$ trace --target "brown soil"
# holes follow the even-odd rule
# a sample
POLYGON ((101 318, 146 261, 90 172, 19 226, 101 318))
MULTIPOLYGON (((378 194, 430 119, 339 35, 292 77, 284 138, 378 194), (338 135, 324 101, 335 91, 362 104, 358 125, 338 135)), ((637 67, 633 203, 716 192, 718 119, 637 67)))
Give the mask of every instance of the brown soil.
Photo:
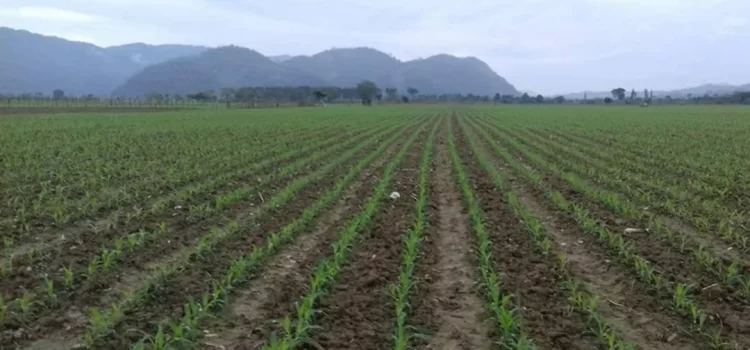
MULTIPOLYGON (((653 263, 655 268, 665 277, 680 282, 692 285, 692 294, 701 307, 709 313, 713 318, 707 322, 721 327, 730 338, 746 346, 750 346, 750 309, 747 305, 747 301, 736 292, 729 291, 724 284, 718 284, 716 278, 695 267, 692 256, 683 255, 677 251, 672 249, 668 242, 663 241, 645 232, 624 234, 625 229, 631 227, 638 227, 638 223, 623 218, 589 201, 580 193, 571 188, 567 183, 553 175, 542 172, 545 176, 544 180, 554 188, 560 191, 568 200, 582 205, 589 210, 591 216, 598 219, 612 233, 622 233, 632 245, 636 253, 653 263)), ((516 152, 516 156, 534 169, 538 169, 523 158, 521 154, 516 152)), ((670 296, 663 296, 663 305, 669 305, 664 303, 670 296)), ((509 145, 505 147, 515 152, 509 145)))
POLYGON ((261 347, 268 337, 263 330, 274 326, 274 321, 268 312, 272 307, 274 298, 286 289, 285 284, 292 280, 305 280, 307 274, 302 272, 310 272, 314 265, 304 263, 317 261, 328 252, 326 248, 334 242, 339 231, 344 228, 345 224, 359 212, 378 180, 378 175, 382 174, 387 160, 397 151, 396 147, 391 147, 386 154, 374 162, 346 192, 338 201, 330 212, 326 213, 318 222, 312 232, 303 233, 288 247, 284 248, 267 263, 258 277, 247 289, 241 290, 227 307, 225 313, 220 317, 222 321, 207 327, 208 333, 203 342, 203 349, 255 349, 261 347))
POLYGON ((492 321, 485 311, 479 288, 473 247, 475 239, 469 227, 469 219, 466 213, 461 194, 456 185, 451 162, 448 155, 446 135, 444 129, 439 135, 433 161, 434 171, 430 179, 430 229, 424 243, 423 255, 420 253, 417 284, 414 290, 416 294, 412 299, 412 316, 409 323, 421 331, 432 335, 420 347, 427 349, 492 349, 491 329, 492 321))
POLYGON ((542 348, 567 349, 597 349, 595 342, 587 332, 587 327, 579 316, 571 311, 567 304, 567 298, 559 286, 561 279, 555 270, 553 257, 541 255, 535 251, 531 239, 511 210, 503 193, 498 192, 477 162, 464 135, 457 124, 454 128, 457 137, 459 152, 466 165, 472 185, 485 213, 486 223, 493 245, 496 269, 502 276, 502 286, 515 296, 514 301, 519 309, 518 314, 522 321, 522 329, 542 348))
POLYGON ((418 189, 419 167, 427 135, 425 131, 416 141, 396 173, 388 189, 388 193, 395 191, 400 193, 401 197, 395 201, 385 197, 378 213, 373 219, 373 225, 361 234, 361 242, 352 249, 348 265, 342 269, 338 282, 329 295, 322 300, 319 306, 321 313, 317 325, 321 328, 312 337, 304 348, 345 349, 383 349, 392 347, 395 321, 394 304, 389 289, 390 284, 396 283, 400 268, 403 245, 403 236, 411 227, 416 219, 415 204, 418 189))

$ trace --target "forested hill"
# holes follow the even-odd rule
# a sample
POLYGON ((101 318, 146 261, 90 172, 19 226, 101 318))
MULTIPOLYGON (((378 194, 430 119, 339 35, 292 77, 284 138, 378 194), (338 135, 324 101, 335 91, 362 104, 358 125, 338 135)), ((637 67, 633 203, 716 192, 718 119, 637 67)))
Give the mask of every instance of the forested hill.
POLYGON ((380 87, 391 87, 403 90, 409 87, 415 88, 426 94, 460 93, 464 94, 491 95, 498 93, 502 95, 515 95, 519 92, 503 78, 496 73, 484 62, 476 58, 458 58, 453 56, 442 54, 423 59, 404 62, 372 48, 352 48, 350 49, 334 49, 325 51, 312 56, 298 56, 285 61, 281 64, 318 76, 331 86, 353 86, 365 79, 373 81, 380 87))
POLYGON ((224 88, 233 88, 253 86, 320 86, 324 85, 322 80, 309 74, 286 67, 255 51, 235 46, 227 46, 206 51, 198 56, 181 58, 150 66, 131 77, 126 83, 115 90, 112 95, 119 97, 145 97, 154 93, 184 95, 209 90, 218 90, 224 88))
POLYGON ((219 88, 235 88, 249 86, 325 86, 352 87, 365 80, 372 81, 382 88, 397 88, 404 92, 408 88, 416 88, 420 93, 431 94, 454 93, 485 95, 503 94, 516 95, 516 89, 503 78, 496 74, 487 64, 476 58, 459 58, 448 55, 440 55, 418 60, 403 62, 377 50, 368 48, 334 49, 325 51, 312 56, 297 56, 282 60, 273 60, 251 50, 238 47, 223 47, 207 51, 198 57, 173 60, 149 67, 133 77, 113 93, 117 96, 126 97, 146 96, 152 93, 184 94, 219 88))

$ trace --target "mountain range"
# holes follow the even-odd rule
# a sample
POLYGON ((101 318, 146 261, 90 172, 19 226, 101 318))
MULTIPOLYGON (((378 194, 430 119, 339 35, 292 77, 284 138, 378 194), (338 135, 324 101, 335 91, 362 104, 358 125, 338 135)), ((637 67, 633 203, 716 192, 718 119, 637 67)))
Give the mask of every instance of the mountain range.
POLYGON ((283 55, 267 57, 253 50, 236 46, 212 48, 186 45, 149 45, 140 43, 107 47, 36 34, 26 31, 0 27, 0 90, 0 94, 41 93, 49 94, 55 89, 61 89, 68 95, 86 95, 129 97, 146 96, 152 93, 186 94, 214 89, 250 86, 325 86, 352 87, 364 80, 371 80, 381 88, 390 87, 404 91, 411 86, 426 94, 459 93, 465 94, 492 95, 496 93, 516 95, 518 91, 484 62, 474 57, 460 58, 451 55, 441 54, 418 60, 402 61, 372 48, 348 48, 327 50, 311 56, 295 56, 283 55))
MULTIPOLYGON (((373 81, 381 88, 392 87, 404 92, 411 86, 426 94, 455 93, 485 95, 519 95, 519 91, 490 68, 485 62, 473 57, 462 58, 441 54, 422 59, 402 61, 380 51, 366 47, 331 49, 309 56, 295 56, 287 55, 267 56, 250 49, 234 46, 213 48, 189 45, 152 45, 140 43, 106 47, 8 28, 0 27, 0 94, 42 93, 49 96, 54 89, 62 89, 67 95, 78 96, 85 95, 135 97, 157 93, 184 94, 228 87, 259 86, 323 86, 352 87, 365 79, 373 81)), ((750 85, 707 84, 694 87, 665 91, 654 91, 654 96, 679 98, 708 95, 726 95, 738 91, 750 91, 750 85)), ((567 99, 600 98, 611 96, 610 91, 588 91, 562 95, 567 99)))
POLYGON ((70 41, 54 37, 40 35, 25 31, 0 27, 0 84, 0 94, 41 93, 50 94, 55 89, 61 89, 70 95, 82 95, 87 94, 106 95, 128 78, 148 65, 188 55, 195 55, 205 51, 206 47, 179 45, 158 45, 134 44, 105 48, 86 43, 70 41))

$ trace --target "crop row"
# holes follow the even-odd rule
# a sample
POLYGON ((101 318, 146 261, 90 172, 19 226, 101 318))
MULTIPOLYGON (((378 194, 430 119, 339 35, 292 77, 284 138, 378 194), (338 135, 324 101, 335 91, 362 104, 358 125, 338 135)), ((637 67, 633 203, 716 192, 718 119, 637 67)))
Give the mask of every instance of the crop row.
MULTIPOLYGON (((99 230, 95 230, 88 234, 80 232, 76 238, 72 232, 63 232, 59 236, 64 237, 69 241, 84 241, 90 244, 105 238, 110 231, 121 230, 127 230, 134 225, 139 225, 162 216, 175 208, 182 208, 187 210, 189 215, 194 219, 207 216, 211 213, 249 195, 252 189, 260 186, 267 181, 284 174, 291 175, 295 169, 305 166, 327 152, 335 152, 348 144, 341 141, 347 141, 349 134, 342 137, 336 137, 331 140, 319 140, 279 154, 267 157, 261 161, 256 162, 230 173, 219 175, 207 181, 182 188, 171 194, 157 199, 146 205, 147 209, 136 208, 123 214, 117 213, 106 220, 107 226, 99 230), (283 172, 279 169, 261 177, 257 174, 287 161, 299 158, 293 165, 285 167, 283 172), (203 204, 197 202, 207 194, 211 193, 227 188, 224 193, 219 192, 209 201, 203 204), (258 179, 249 183, 238 187, 236 181, 245 178, 258 179)), ((34 263, 42 265, 47 265, 42 257, 52 258, 53 256, 44 252, 45 248, 33 248, 23 252, 3 262, 3 270, 10 270, 9 267, 34 263), (36 256, 36 259, 24 259, 30 256, 36 256)), ((49 249, 53 248, 62 243, 53 239, 60 237, 50 237, 51 242, 46 245, 49 249)), ((5 250, 12 249, 13 245, 12 238, 5 237, 5 250)), ((380 130, 357 135, 360 137, 369 137, 380 130)))
POLYGON ((398 277, 398 282, 390 285, 390 292, 394 300, 395 314, 394 349, 399 350, 409 349, 414 336, 408 326, 408 319, 410 306, 409 299, 412 290, 415 286, 415 274, 419 253, 427 223, 427 208, 429 189, 430 166, 435 147, 435 138, 437 127, 441 124, 436 122, 434 128, 427 140, 424 149, 422 159, 420 163, 418 185, 418 194, 415 209, 417 216, 413 225, 403 236, 404 246, 402 256, 402 263, 398 277))
MULTIPOLYGON (((635 253, 632 247, 622 235, 613 233, 600 224, 599 220, 592 217, 588 211, 579 204, 568 201, 563 194, 549 186, 544 180, 543 176, 520 162, 509 150, 502 147, 489 136, 486 125, 480 126, 473 124, 474 129, 478 130, 490 146, 513 170, 541 192, 546 194, 547 198, 555 207, 564 212, 576 221, 583 232, 594 237, 599 244, 613 253, 621 263, 635 272, 636 277, 655 291, 672 298, 672 305, 676 312, 684 316, 686 320, 693 330, 704 336, 712 348, 725 348, 729 343, 721 332, 721 325, 717 324, 708 317, 708 313, 698 305, 690 294, 687 285, 671 281, 671 276, 664 276, 654 264, 635 253)), ((511 139, 502 139, 507 142, 520 152, 524 150, 520 145, 512 143, 511 139)), ((534 163, 534 157, 529 153, 523 153, 534 163)))
MULTIPOLYGON (((284 204, 293 199, 296 193, 327 175, 343 163, 373 144, 372 139, 369 143, 364 143, 331 160, 323 167, 314 173, 297 178, 277 195, 267 200, 263 210, 256 212, 251 221, 238 223, 233 221, 227 226, 227 230, 217 229, 213 230, 207 235, 201 237, 197 245, 184 253, 179 263, 167 267, 157 272, 147 285, 139 289, 129 301, 129 307, 134 307, 150 299, 148 293, 160 284, 168 283, 171 278, 180 272, 190 268, 197 261, 210 259, 213 253, 218 247, 222 241, 226 241, 230 236, 238 234, 245 228, 249 227, 253 222, 261 220, 265 217, 264 213, 282 208, 284 204), (234 226, 238 226, 236 230, 230 230, 234 226)), ((222 282, 239 283, 239 276, 233 275, 241 271, 245 271, 255 265, 245 265, 244 262, 255 261, 261 257, 255 254, 268 253, 273 253, 283 241, 289 240, 301 230, 314 221, 318 212, 334 201, 341 194, 337 192, 329 192, 304 212, 301 219, 286 226, 276 234, 268 236, 267 243, 271 250, 259 250, 260 246, 251 248, 250 255, 232 262, 229 266, 233 277, 220 280, 214 280, 209 294, 204 294, 203 300, 211 295, 212 300, 221 299, 229 290, 222 288, 222 282)), ((388 146, 402 136, 401 132, 392 136, 350 170, 347 176, 342 179, 334 189, 340 191, 353 181, 364 168, 384 153, 388 146)), ((97 327, 92 327, 89 332, 94 340, 107 336, 109 332, 102 333, 92 332, 97 327)), ((179 333, 173 335, 181 339, 190 337, 181 337, 179 333)), ((117 309, 112 307, 110 314, 117 309)))
POLYGON ((486 149, 479 144, 478 136, 460 120, 461 126, 469 142, 471 150, 485 173, 501 193, 505 193, 507 204, 516 216, 524 225, 530 237, 540 254, 551 257, 556 257, 559 269, 563 276, 561 287, 566 293, 571 307, 581 313, 589 324, 590 329, 601 345, 609 349, 634 349, 633 345, 623 340, 598 310, 599 297, 589 293, 582 287, 582 283, 570 274, 566 264, 567 258, 564 253, 555 252, 555 243, 544 230, 543 225, 518 198, 512 189, 508 186, 507 181, 487 153, 486 149))
MULTIPOLYGON (((169 239, 167 235, 168 224, 162 222, 157 230, 149 231, 143 231, 117 239, 112 244, 102 248, 87 264, 71 265, 64 266, 61 273, 56 277, 50 273, 41 281, 36 293, 27 291, 14 302, 9 303, 10 311, 18 309, 15 314, 24 320, 32 319, 35 307, 51 308, 60 306, 61 295, 82 285, 96 285, 104 273, 114 273, 118 265, 127 255, 135 254, 146 245, 169 239), (55 286, 62 287, 57 292, 55 286)), ((328 149, 323 149, 313 153, 308 156, 284 167, 277 168, 274 172, 265 177, 265 180, 251 186, 244 186, 229 193, 217 196, 215 205, 206 209, 204 215, 211 213, 220 213, 236 203, 243 200, 250 194, 255 193, 255 188, 261 188, 271 180, 282 181, 297 173, 299 169, 315 162, 321 161, 343 149, 349 149, 349 152, 344 154, 345 158, 374 143, 379 139, 379 135, 374 135, 369 139, 352 144, 342 143, 328 149)), ((270 199, 269 203, 272 209, 274 204, 282 205, 270 199)))
MULTIPOLYGON (((138 180, 129 182, 123 186, 114 186, 104 189, 99 193, 87 191, 81 199, 71 199, 63 194, 56 195, 53 203, 39 201, 29 204, 9 202, 15 209, 12 221, 16 234, 31 233, 39 230, 40 224, 43 231, 50 224, 58 228, 80 219, 99 215, 112 209, 134 205, 134 209, 125 213, 115 212, 111 225, 116 225, 118 221, 127 223, 141 219, 150 212, 171 208, 169 200, 153 200, 148 209, 138 204, 164 191, 182 190, 185 185, 195 182, 205 190, 210 190, 222 183, 245 176, 251 171, 258 169, 258 163, 269 164, 267 158, 288 158, 297 156, 299 151, 285 151, 305 148, 311 143, 317 143, 321 146, 332 145, 331 138, 326 132, 309 137, 283 139, 276 142, 262 144, 251 148, 253 152, 249 157, 229 152, 228 164, 220 166, 197 162, 183 171, 168 168, 166 176, 160 173, 150 173, 143 169, 137 170, 143 173, 138 180)), ((192 196, 200 193, 193 186, 184 188, 192 196)), ((356 131, 347 136, 356 137, 362 131, 356 131)), ((10 246, 6 242, 5 249, 10 246)))
MULTIPOLYGON (((10 128, 7 153, 3 160, 7 175, 3 177, 3 203, 9 210, 1 210, 0 214, 14 216, 0 219, 7 227, 15 226, 18 231, 38 230, 39 224, 59 226, 79 218, 100 214, 102 210, 129 205, 195 181, 230 172, 238 167, 277 153, 304 145, 308 142, 345 134, 355 137, 356 133, 381 124, 356 123, 349 126, 347 121, 337 129, 325 124, 325 117, 320 124, 290 123, 294 128, 285 128, 286 123, 275 120, 261 120, 231 133, 215 125, 197 129, 198 123, 182 125, 174 129, 172 123, 157 124, 149 120, 135 126, 135 131, 128 128, 116 129, 96 129, 87 124, 80 125, 74 124, 65 127, 66 133, 47 135, 48 130, 40 131, 39 126, 10 128), (41 135, 27 135, 33 132, 50 137, 47 143, 29 142, 36 139, 41 135), (28 188, 22 184, 28 182, 38 184, 40 188, 28 188), (99 188, 94 182, 100 183, 105 187, 99 188), (16 177, 35 177, 28 180, 16 177)), ((392 116, 385 116, 384 121, 394 120, 392 116)))
MULTIPOLYGON (((206 235, 197 240, 195 244, 181 253, 182 257, 179 262, 173 265, 158 268, 152 275, 143 281, 134 293, 123 294, 120 302, 103 311, 96 308, 91 308, 98 311, 92 313, 89 319, 92 325, 88 338, 89 343, 94 343, 116 325, 119 317, 128 310, 139 305, 141 301, 149 300, 149 294, 164 283, 169 283, 169 279, 181 271, 188 268, 196 261, 207 258, 212 250, 221 242, 238 233, 241 227, 245 227, 262 218, 264 212, 276 210, 294 197, 297 192, 315 181, 322 178, 327 174, 365 149, 380 141, 380 137, 376 135, 365 142, 360 142, 349 149, 338 157, 329 161, 326 165, 310 174, 296 178, 294 182, 282 190, 275 196, 266 199, 264 205, 253 212, 254 215, 247 216, 238 222, 232 221, 221 229, 213 229, 206 235)), ((294 173, 294 169, 289 166, 278 170, 277 176, 286 174, 290 175, 294 173)), ((313 153, 314 158, 322 160, 326 157, 324 153, 317 154, 313 153)), ((346 142, 337 148, 329 149, 327 154, 336 153, 336 149, 342 149, 346 142)), ((399 137, 397 132, 387 143, 391 142, 399 137)), ((296 166, 303 166, 306 162, 301 160, 296 163, 296 166)), ((382 130, 377 134, 381 135, 388 130, 382 130)), ((384 150, 384 145, 379 148, 384 150)))
MULTIPOLYGON (((738 191, 746 185, 734 178, 735 174, 722 174, 730 176, 707 175, 702 166, 698 167, 674 162, 674 157, 663 153, 654 153, 652 158, 646 158, 635 150, 625 151, 618 148, 608 149, 600 146, 604 143, 577 135, 550 131, 547 135, 549 139, 564 143, 579 152, 590 151, 598 160, 611 162, 615 160, 627 164, 631 171, 636 172, 642 176, 648 176, 661 180, 666 185, 689 189, 694 193, 706 198, 719 200, 728 205, 735 205, 741 209, 743 202, 747 201, 747 197, 738 191)), ((531 129, 527 131, 533 133, 540 130, 531 129)))
MULTIPOLYGON (((718 256, 711 248, 696 242, 694 238, 683 232, 670 230, 662 220, 641 210, 641 206, 620 199, 621 195, 598 188, 572 174, 565 171, 535 154, 524 152, 525 156, 535 161, 539 166, 561 178, 575 190, 587 198, 604 206, 615 213, 642 224, 648 229, 646 232, 670 243, 681 252, 691 254, 698 266, 708 274, 712 275, 728 286, 736 289, 746 298, 750 297, 750 279, 745 272, 744 264, 740 260, 726 261, 722 256, 718 256)), ((542 152, 558 163, 565 164, 569 167, 577 167, 577 164, 563 158, 553 148, 542 152)), ((622 183, 618 187, 625 191, 633 188, 628 184, 622 183)), ((516 142, 505 133, 502 138, 511 144, 516 142)), ((601 179, 598 183, 610 183, 611 179, 601 179)), ((537 144, 536 148, 541 149, 542 144, 537 144)), ((589 167, 589 173, 594 170, 589 167)), ((691 218, 697 215, 690 214, 691 218)))
POLYGON ((718 192, 712 197, 706 198, 677 186, 668 184, 659 178, 648 174, 642 175, 634 173, 640 167, 638 162, 629 162, 626 158, 601 155, 603 151, 592 150, 588 151, 600 157, 608 159, 608 163, 594 160, 590 155, 585 154, 559 143, 552 143, 537 137, 528 141, 551 148, 556 161, 579 174, 585 174, 619 192, 627 195, 641 204, 659 212, 685 220, 705 234, 712 234, 717 231, 722 240, 746 251, 750 243, 747 226, 750 222, 741 211, 725 206, 720 199, 726 195, 725 191, 713 190, 718 192), (613 168, 611 164, 618 164, 618 168, 613 168))
POLYGON ((522 327, 517 314, 517 305, 513 305, 513 295, 502 287, 503 282, 500 274, 494 269, 493 262, 492 243, 487 232, 485 215, 474 193, 469 181, 467 172, 462 163, 457 148, 451 122, 447 128, 449 152, 457 182, 466 203, 473 230, 476 235, 476 244, 477 262, 479 266, 480 276, 488 308, 495 322, 494 328, 500 333, 500 343, 504 348, 517 349, 537 349, 531 339, 522 331, 522 327))
MULTIPOLYGON (((344 230, 340 232, 337 240, 332 246, 331 254, 319 262, 314 269, 307 292, 296 305, 295 314, 284 317, 281 323, 281 335, 273 334, 265 348, 268 349, 294 349, 300 345, 307 339, 313 329, 316 316, 315 307, 321 298, 327 295, 336 281, 340 271, 348 259, 349 254, 361 232, 370 225, 373 217, 385 199, 385 193, 398 168, 421 132, 413 134, 387 166, 381 178, 360 214, 350 221, 344 230)), ((433 127, 433 134, 437 127, 433 127)))

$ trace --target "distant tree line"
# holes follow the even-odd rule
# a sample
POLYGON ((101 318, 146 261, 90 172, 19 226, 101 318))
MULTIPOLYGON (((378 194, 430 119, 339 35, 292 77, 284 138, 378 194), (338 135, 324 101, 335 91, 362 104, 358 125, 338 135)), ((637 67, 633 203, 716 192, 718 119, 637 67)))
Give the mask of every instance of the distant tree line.
POLYGON ((611 90, 612 97, 608 97, 588 100, 590 99, 585 98, 578 102, 589 104, 595 104, 599 103, 608 104, 634 104, 638 105, 665 104, 750 104, 750 92, 746 92, 738 91, 731 94, 717 95, 704 94, 703 96, 693 96, 691 93, 681 97, 673 97, 670 95, 658 96, 654 97, 654 91, 646 89, 640 94, 633 88, 628 94, 626 89, 619 87, 611 90))
POLYGON ((611 97, 575 100, 566 100, 563 96, 547 97, 540 95, 533 96, 526 93, 519 95, 499 94, 491 95, 465 94, 425 94, 414 88, 407 88, 404 94, 395 88, 380 88, 372 81, 364 81, 354 87, 345 88, 335 87, 257 87, 225 88, 217 91, 211 90, 184 95, 155 93, 145 97, 129 99, 117 98, 103 98, 92 95, 74 97, 68 96, 60 89, 53 90, 51 95, 45 95, 41 93, 12 95, 0 95, 0 107, 27 106, 63 106, 174 107, 205 105, 213 105, 217 107, 242 108, 296 105, 300 106, 325 105, 329 103, 360 103, 367 106, 383 103, 408 103, 414 101, 422 103, 471 103, 504 104, 629 104, 641 105, 662 104, 750 104, 750 92, 737 92, 731 95, 695 96, 689 95, 683 98, 673 98, 669 96, 654 96, 654 92, 646 89, 640 94, 633 89, 629 92, 621 86, 612 90, 611 97))

